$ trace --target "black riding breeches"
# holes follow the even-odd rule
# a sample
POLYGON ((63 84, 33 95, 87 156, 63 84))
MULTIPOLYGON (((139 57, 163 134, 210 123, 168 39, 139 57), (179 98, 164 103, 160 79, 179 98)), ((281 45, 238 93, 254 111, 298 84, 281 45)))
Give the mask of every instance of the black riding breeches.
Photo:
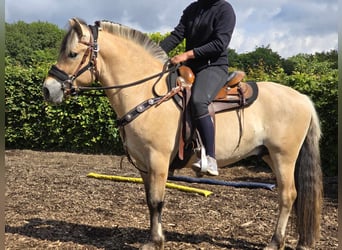
POLYGON ((193 118, 197 119, 209 113, 208 109, 208 105, 210 104, 227 81, 228 75, 228 68, 225 64, 221 66, 210 66, 196 73, 195 83, 192 86, 192 92, 190 100, 191 110, 193 118))

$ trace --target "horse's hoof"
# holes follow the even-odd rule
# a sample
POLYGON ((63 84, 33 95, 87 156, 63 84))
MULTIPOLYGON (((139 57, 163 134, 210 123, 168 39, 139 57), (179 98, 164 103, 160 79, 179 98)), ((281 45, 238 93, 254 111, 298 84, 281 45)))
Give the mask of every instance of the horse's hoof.
POLYGON ((142 250, 164 250, 164 244, 162 243, 157 243, 159 244, 151 242, 146 244, 145 244, 139 249, 142 250))

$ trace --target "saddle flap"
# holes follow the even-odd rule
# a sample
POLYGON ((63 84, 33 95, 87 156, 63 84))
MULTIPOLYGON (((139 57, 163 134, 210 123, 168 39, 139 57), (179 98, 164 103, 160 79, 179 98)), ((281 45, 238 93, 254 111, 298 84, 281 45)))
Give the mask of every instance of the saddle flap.
POLYGON ((221 90, 221 96, 218 96, 213 102, 215 113, 225 111, 246 107, 252 104, 256 99, 258 95, 258 85, 254 82, 240 82, 236 87, 232 88, 226 87, 221 90))

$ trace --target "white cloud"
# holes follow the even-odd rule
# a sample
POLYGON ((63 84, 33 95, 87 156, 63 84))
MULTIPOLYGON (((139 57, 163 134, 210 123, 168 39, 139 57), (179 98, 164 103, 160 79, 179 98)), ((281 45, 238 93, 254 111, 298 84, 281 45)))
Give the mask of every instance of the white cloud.
POLYGON ((241 53, 252 51, 257 47, 270 45, 271 49, 279 53, 282 57, 286 57, 300 53, 312 53, 337 49, 337 0, 322 1, 318 0, 306 0, 298 1, 290 0, 268 1, 262 1, 252 0, 248 1, 230 0, 234 4, 237 16, 237 27, 234 33, 230 47, 241 53))
MULTIPOLYGON (((338 5, 337 0, 300 0, 251 0, 247 1, 235 0, 230 0, 237 16, 237 24, 233 36, 230 47, 240 53, 252 51, 257 47, 270 45, 272 49, 284 57, 299 53, 311 53, 325 51, 337 48, 337 31, 338 5)), ((139 1, 133 0, 100 0, 96 2, 88 0, 44 0, 32 0, 20 1, 6 0, 5 5, 5 22, 14 22, 20 20, 27 22, 40 21, 45 21, 57 24, 62 28, 66 26, 68 19, 75 16, 81 18, 90 23, 96 20, 109 20, 121 23, 146 32, 159 32, 164 33, 172 30, 178 22, 183 10, 191 1, 177 0, 170 1, 150 0, 139 1)))

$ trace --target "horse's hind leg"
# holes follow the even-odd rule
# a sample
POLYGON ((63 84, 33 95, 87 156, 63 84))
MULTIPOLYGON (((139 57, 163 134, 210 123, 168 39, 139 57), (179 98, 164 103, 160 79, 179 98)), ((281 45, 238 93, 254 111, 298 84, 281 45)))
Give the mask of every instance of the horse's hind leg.
POLYGON ((284 249, 285 247, 285 233, 287 224, 291 211, 293 205, 296 198, 296 190, 295 186, 294 175, 295 161, 286 159, 279 154, 272 159, 268 156, 263 157, 264 161, 271 167, 276 176, 279 193, 279 213, 275 231, 270 242, 265 249, 267 250, 284 249))
MULTIPOLYGON (((163 165, 162 163, 157 166, 151 165, 148 173, 140 173, 144 181, 147 203, 149 209, 150 217, 150 242, 142 246, 142 250, 164 250, 164 236, 162 228, 162 210, 164 203, 165 188, 168 172, 168 167, 163 165)), ((157 162, 164 162, 162 161, 154 161, 157 162)))

